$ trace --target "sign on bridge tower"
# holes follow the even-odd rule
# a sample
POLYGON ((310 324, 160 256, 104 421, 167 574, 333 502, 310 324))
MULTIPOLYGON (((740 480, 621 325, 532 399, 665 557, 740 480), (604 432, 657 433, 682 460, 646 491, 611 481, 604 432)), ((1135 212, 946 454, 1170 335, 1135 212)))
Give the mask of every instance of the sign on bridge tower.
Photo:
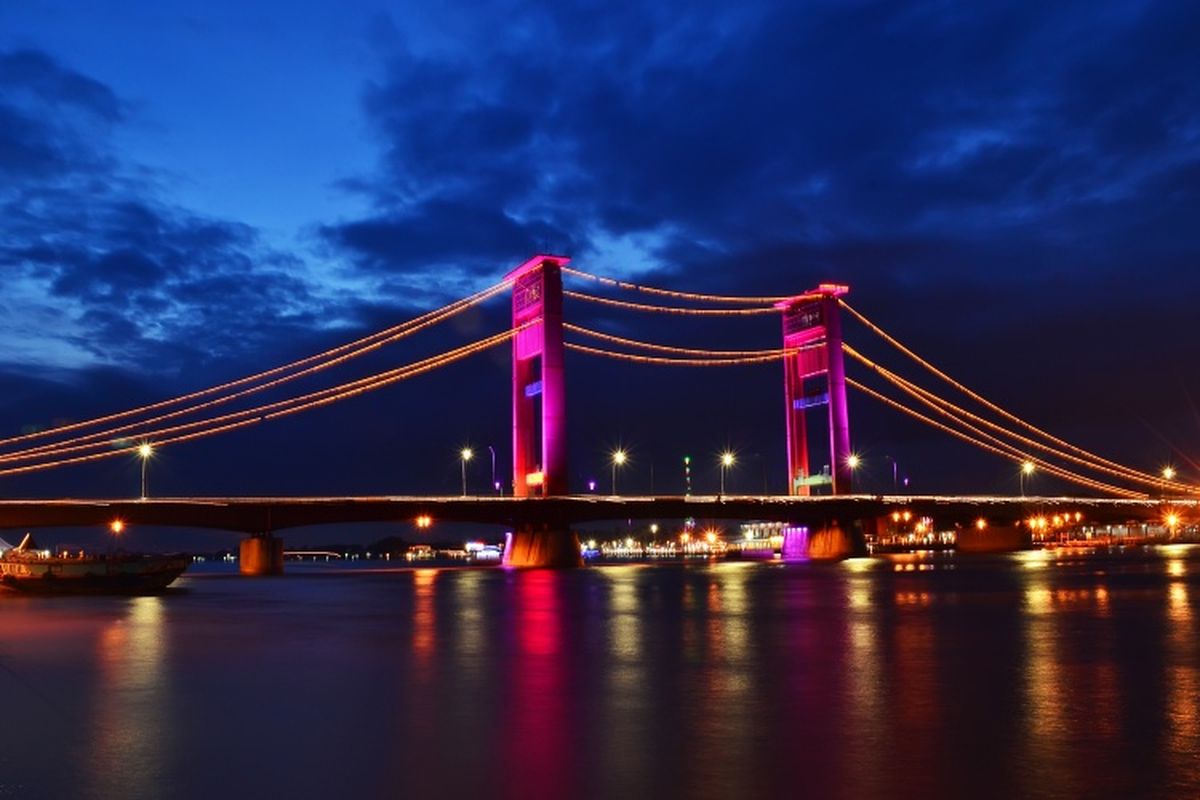
POLYGON ((849 494, 852 490, 852 471, 839 298, 848 292, 848 286, 822 283, 817 289, 777 304, 783 313, 783 347, 799 351, 785 357, 785 381, 788 476, 788 491, 792 496, 813 494, 814 487, 831 484, 832 494, 849 494), (814 472, 810 461, 808 421, 810 410, 822 407, 828 408, 829 450, 829 472, 820 463, 814 472))
POLYGON ((519 497, 567 495, 567 462, 564 371, 562 267, 570 262, 566 257, 539 255, 526 261, 506 276, 513 286, 513 327, 522 328, 513 338, 513 459, 514 495, 519 497))

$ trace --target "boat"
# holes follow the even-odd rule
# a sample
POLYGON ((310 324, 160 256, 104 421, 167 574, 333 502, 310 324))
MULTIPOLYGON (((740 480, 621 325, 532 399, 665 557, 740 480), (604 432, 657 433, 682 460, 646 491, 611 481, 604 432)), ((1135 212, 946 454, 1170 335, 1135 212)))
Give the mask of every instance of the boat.
POLYGON ((87 554, 82 551, 54 554, 36 547, 28 532, 21 543, 0 553, 0 588, 36 594, 143 594, 163 590, 185 571, 192 559, 185 555, 159 555, 128 553, 87 554))

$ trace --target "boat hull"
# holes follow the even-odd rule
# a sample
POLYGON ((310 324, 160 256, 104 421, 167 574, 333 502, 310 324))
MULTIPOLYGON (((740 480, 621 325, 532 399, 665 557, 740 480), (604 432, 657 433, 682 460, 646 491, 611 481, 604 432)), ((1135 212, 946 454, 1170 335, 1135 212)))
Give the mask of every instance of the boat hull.
POLYGON ((166 588, 185 571, 190 562, 187 556, 97 559, 62 559, 16 560, 0 559, 0 588, 32 594, 138 594, 155 592, 166 588))

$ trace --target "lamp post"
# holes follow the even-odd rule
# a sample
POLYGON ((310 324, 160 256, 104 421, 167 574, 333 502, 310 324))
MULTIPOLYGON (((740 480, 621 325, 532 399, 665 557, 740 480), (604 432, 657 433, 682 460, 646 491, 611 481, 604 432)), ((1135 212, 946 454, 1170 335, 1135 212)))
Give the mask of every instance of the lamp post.
POLYGON ((494 447, 491 445, 487 445, 491 458, 491 473, 493 489, 499 493, 500 493, 501 487, 500 483, 496 479, 496 456, 494 447))
POLYGON ((460 452, 462 483, 462 496, 467 497, 467 485, 466 468, 467 462, 473 458, 473 451, 468 447, 464 447, 460 452))
POLYGON ((144 501, 147 497, 147 464, 154 451, 153 446, 147 442, 143 442, 137 449, 138 454, 141 459, 141 488, 140 499, 144 501))
POLYGON ((1022 463, 1020 473, 1020 491, 1021 497, 1025 497, 1025 481, 1027 477, 1031 478, 1035 470, 1034 462, 1027 460, 1022 463))
POLYGON ((613 496, 617 496, 617 484, 616 480, 617 472, 617 468, 624 465, 627 460, 627 453, 622 449, 618 449, 613 452, 611 460, 612 472, 612 492, 613 496))
POLYGON ((720 495, 724 497, 725 491, 725 478, 727 469, 731 467, 735 464, 735 457, 732 452, 726 451, 720 455, 720 495))
POLYGON ((1173 481, 1176 476, 1176 471, 1172 466, 1168 465, 1162 469, 1161 474, 1163 478, 1163 482, 1161 488, 1161 494, 1165 497, 1167 493, 1167 489, 1166 482, 1173 481))

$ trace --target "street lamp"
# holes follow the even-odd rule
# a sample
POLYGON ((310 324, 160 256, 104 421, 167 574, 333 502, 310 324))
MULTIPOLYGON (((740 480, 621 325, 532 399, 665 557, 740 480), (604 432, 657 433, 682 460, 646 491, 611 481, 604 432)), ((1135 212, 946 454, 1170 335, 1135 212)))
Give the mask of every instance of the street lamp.
POLYGON ((612 492, 613 496, 617 496, 617 485, 616 480, 617 468, 624 465, 627 460, 627 453, 622 449, 619 448, 613 452, 611 460, 612 464, 612 492))
POLYGON ((1035 470, 1035 465, 1031 460, 1026 460, 1021 464, 1020 475, 1020 493, 1023 498, 1025 495, 1025 482, 1026 478, 1031 478, 1035 470))
POLYGON ((462 486, 462 496, 467 497, 467 487, 466 468, 467 462, 473 458, 473 453, 472 449, 468 447, 464 447, 460 452, 461 462, 462 486))
POLYGON ((891 462, 893 475, 893 491, 898 494, 899 481, 898 480, 898 463, 894 456, 885 456, 885 458, 891 462))
POLYGON ((727 469, 731 467, 735 464, 735 455, 730 451, 726 451, 720 455, 720 493, 723 497, 725 493, 725 477, 727 469))
POLYGON ((491 445, 487 445, 491 458, 491 472, 493 488, 496 492, 500 493, 501 485, 496 479, 496 456, 494 447, 491 445))
POLYGON ((1172 466, 1168 465, 1161 470, 1163 481, 1161 489, 1161 494, 1166 497, 1167 491, 1166 481, 1167 482, 1175 479, 1177 472, 1172 466))
POLYGON ((153 446, 147 442, 143 442, 137 449, 138 454, 141 459, 141 500, 147 499, 147 464, 154 451, 153 446))

